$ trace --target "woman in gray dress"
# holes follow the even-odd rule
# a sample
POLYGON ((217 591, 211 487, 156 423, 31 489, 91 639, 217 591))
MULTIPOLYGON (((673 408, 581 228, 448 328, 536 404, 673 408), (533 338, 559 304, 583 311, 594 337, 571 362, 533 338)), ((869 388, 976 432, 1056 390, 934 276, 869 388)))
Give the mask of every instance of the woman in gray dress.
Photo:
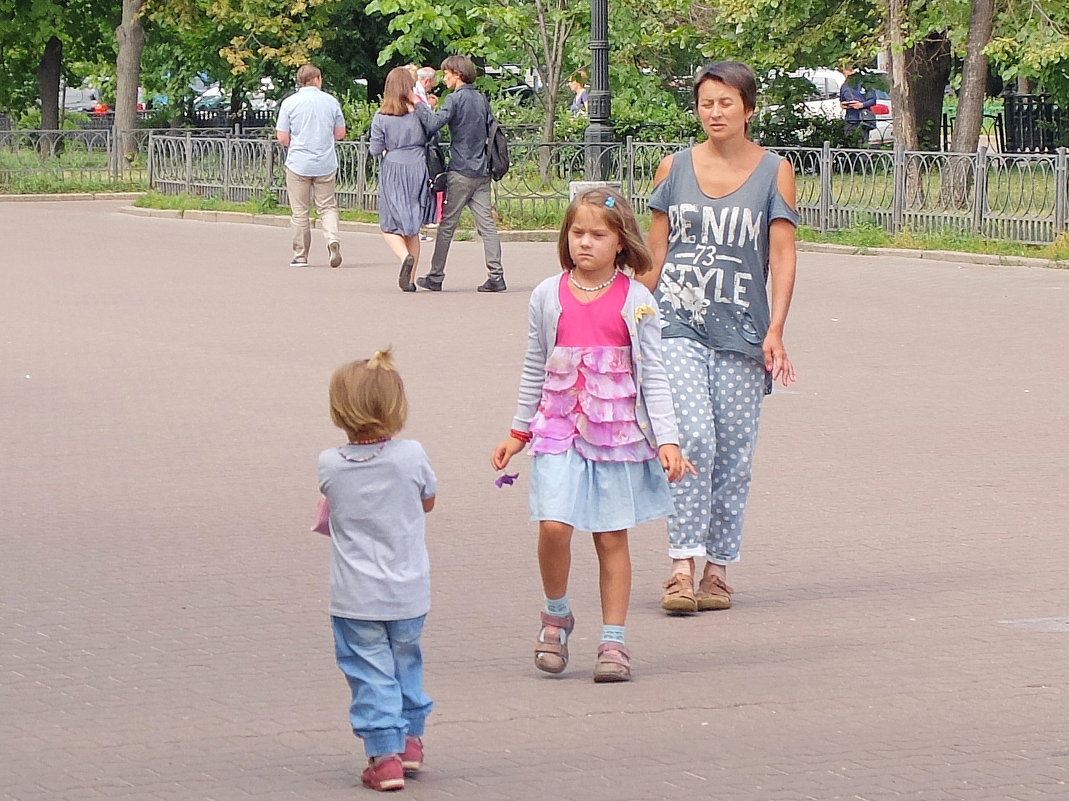
POLYGON ((433 221, 434 211, 428 180, 425 151, 426 144, 431 137, 422 119, 430 116, 424 104, 417 104, 412 81, 407 68, 399 67, 390 71, 387 77, 380 109, 373 118, 370 131, 370 154, 382 156, 378 190, 378 206, 381 228, 386 243, 401 261, 398 283, 402 291, 413 292, 417 290, 412 280, 420 255, 419 229, 422 225, 433 221))

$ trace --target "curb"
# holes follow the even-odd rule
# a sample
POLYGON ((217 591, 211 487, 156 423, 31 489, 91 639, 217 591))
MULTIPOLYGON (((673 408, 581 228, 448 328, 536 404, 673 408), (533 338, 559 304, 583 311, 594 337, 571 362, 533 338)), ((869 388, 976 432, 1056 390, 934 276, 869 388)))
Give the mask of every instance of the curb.
POLYGON ((993 254, 986 254, 950 251, 892 248, 864 247, 826 243, 803 242, 799 241, 796 245, 798 252, 830 253, 848 255, 895 257, 955 262, 982 265, 1058 269, 1069 269, 1069 261, 993 254))
MULTIPOLYGON (((990 254, 983 254, 949 251, 870 247, 798 241, 796 245, 798 252, 831 253, 845 255, 909 258, 983 265, 1057 269, 1069 269, 1069 261, 990 254)), ((192 209, 186 210, 150 209, 124 205, 118 212, 136 216, 263 225, 277 227, 289 227, 289 216, 192 209)), ((501 242, 552 242, 557 240, 559 234, 556 230, 539 229, 535 230, 501 230, 499 234, 501 242)), ((381 230, 376 223, 352 221, 339 221, 339 231, 380 234, 381 230)), ((50 196, 0 196, 0 200, 15 197, 56 200, 69 199, 94 199, 93 195, 54 195, 50 196)), ((474 230, 460 229, 456 241, 481 241, 474 230)), ((98 196, 106 198, 139 197, 141 192, 98 196)), ((437 229, 426 229, 425 233, 433 239, 437 229)), ((313 227, 318 229, 320 221, 314 220, 313 227)))
MULTIPOLYGON (((290 219, 288 215, 254 214, 250 213, 193 209, 184 210, 143 208, 134 206, 125 206, 118 209, 119 213, 147 217, 195 220, 205 222, 221 222, 251 224, 279 227, 289 227, 290 219)), ((551 242, 557 240, 558 232, 554 230, 537 230, 503 230, 498 232, 501 242, 551 242)), ((355 221, 339 221, 339 231, 374 234, 382 233, 377 223, 371 223, 355 221)), ((459 229, 454 241, 480 241, 481 239, 474 230, 459 229)), ((434 239, 436 229, 426 229, 424 233, 434 239)), ((319 220, 312 220, 312 228, 320 228, 319 220)), ((92 199, 88 196, 79 199, 92 199)), ((58 197, 52 199, 63 199, 58 197)))
POLYGON ((0 194, 0 202, 30 202, 108 200, 134 200, 145 194, 144 192, 119 192, 115 193, 68 193, 46 194, 0 194))

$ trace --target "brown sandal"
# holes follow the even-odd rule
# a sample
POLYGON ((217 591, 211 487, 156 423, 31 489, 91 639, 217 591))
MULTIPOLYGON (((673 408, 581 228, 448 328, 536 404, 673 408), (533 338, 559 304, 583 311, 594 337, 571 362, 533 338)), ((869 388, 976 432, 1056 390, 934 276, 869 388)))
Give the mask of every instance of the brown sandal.
POLYGON ((631 654, 628 648, 621 643, 613 642, 602 642, 599 646, 597 653, 597 662, 593 674, 594 683, 626 682, 631 680, 630 660, 631 654))
POLYGON ((693 587, 693 577, 682 573, 675 573, 671 578, 663 583, 664 592, 661 601, 661 607, 669 612, 678 613, 690 613, 698 611, 698 607, 693 587))
POLYGON ((543 611, 540 616, 542 624, 535 647, 535 664, 538 669, 551 674, 559 674, 566 668, 568 660, 567 638, 573 629, 575 622, 574 616, 570 611, 567 617, 562 617, 551 615, 543 611))
POLYGON ((719 576, 712 574, 702 579, 696 594, 697 609, 701 611, 723 610, 731 608, 731 596, 733 589, 724 582, 719 576))

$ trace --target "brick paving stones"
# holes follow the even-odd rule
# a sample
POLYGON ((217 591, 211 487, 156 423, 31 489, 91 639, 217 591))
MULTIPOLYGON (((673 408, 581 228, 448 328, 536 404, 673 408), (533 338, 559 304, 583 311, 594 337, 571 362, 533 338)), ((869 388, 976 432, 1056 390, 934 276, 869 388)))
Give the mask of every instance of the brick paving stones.
POLYGON ((630 685, 596 686, 589 680, 598 630, 596 567, 588 538, 576 536, 571 594, 578 620, 569 670, 559 679, 540 675, 529 657, 540 597, 522 459, 517 487, 496 489, 487 456, 510 420, 525 337, 527 292, 556 268, 553 243, 505 243, 508 294, 475 294, 484 275, 479 244, 454 244, 444 293, 398 293, 395 266, 379 236, 343 233, 344 266, 331 271, 320 239, 309 269, 289 269, 285 228, 120 216, 117 202, 5 204, 0 214, 0 603, 0 801, 328 801, 371 796, 359 786, 360 748, 346 727, 346 687, 333 662, 325 608, 326 542, 308 530, 316 497, 315 454, 339 440, 326 409, 326 381, 335 365, 393 343, 413 406, 407 434, 424 442, 440 477, 439 505, 428 520, 435 600, 425 639, 428 688, 438 704, 427 731, 427 768, 403 797, 431 801, 723 799, 727 801, 1044 801, 1069 798, 1069 633, 1062 624, 1069 614, 1069 492, 1069 272, 804 252, 787 340, 802 380, 766 401, 742 563, 730 572, 738 594, 732 611, 670 620, 657 607, 665 563, 662 526, 652 523, 633 532, 634 594, 628 629, 637 679, 630 685))

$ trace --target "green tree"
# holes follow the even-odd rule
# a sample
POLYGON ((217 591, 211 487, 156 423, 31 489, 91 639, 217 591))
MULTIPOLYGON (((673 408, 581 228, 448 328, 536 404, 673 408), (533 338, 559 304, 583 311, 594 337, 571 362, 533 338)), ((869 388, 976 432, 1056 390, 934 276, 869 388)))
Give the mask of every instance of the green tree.
POLYGON ((173 29, 166 41, 167 50, 181 53, 183 79, 205 72, 230 90, 230 111, 235 114, 240 111, 249 92, 259 89, 261 77, 275 77, 282 83, 300 64, 310 61, 324 43, 331 9, 338 0, 149 0, 147 17, 158 29, 173 29))
POLYGON ((542 141, 555 141, 554 121, 565 80, 577 63, 574 51, 576 33, 589 29, 589 3, 563 0, 458 0, 452 3, 441 0, 371 0, 366 10, 387 16, 394 39, 379 55, 379 62, 384 63, 394 56, 419 59, 431 48, 443 48, 497 64, 518 63, 528 65, 537 72, 541 87, 538 98, 543 108, 542 141))
POLYGON ((106 0, 0 0, 0 106, 16 112, 27 108, 35 97, 40 100, 43 126, 46 130, 59 128, 59 98, 61 79, 80 83, 80 76, 73 75, 67 66, 74 61, 95 61, 110 58, 112 53, 110 32, 118 21, 118 8, 106 0))
POLYGON ((1005 79, 1025 78, 1031 81, 1042 91, 1049 93, 1065 108, 1069 108, 1069 4, 1062 0, 1010 0, 999 5, 995 26, 995 35, 985 50, 1005 79))

